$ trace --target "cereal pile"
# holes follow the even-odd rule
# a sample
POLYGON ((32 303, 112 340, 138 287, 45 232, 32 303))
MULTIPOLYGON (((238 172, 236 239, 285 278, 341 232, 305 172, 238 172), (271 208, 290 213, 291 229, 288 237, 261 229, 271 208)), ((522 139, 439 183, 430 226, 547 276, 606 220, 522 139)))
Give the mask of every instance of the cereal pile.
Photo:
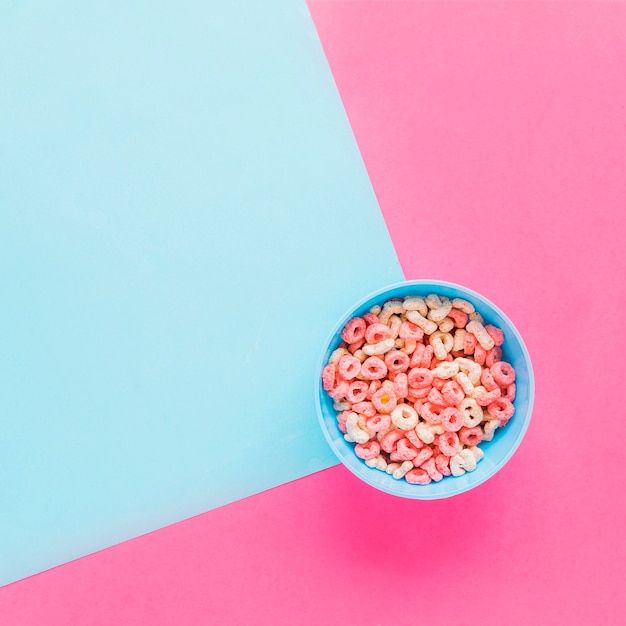
POLYGON ((483 319, 470 302, 431 294, 425 298, 415 296, 388 300, 382 307, 374 305, 366 315, 350 319, 341 332, 342 344, 332 354, 322 373, 323 387, 334 401, 339 428, 347 441, 355 443, 355 453, 369 466, 415 484, 427 484, 449 475, 458 476, 474 470, 483 453, 478 444, 492 439, 497 428, 505 425, 514 413, 515 369, 502 360, 503 331, 491 325, 484 325, 483 319))

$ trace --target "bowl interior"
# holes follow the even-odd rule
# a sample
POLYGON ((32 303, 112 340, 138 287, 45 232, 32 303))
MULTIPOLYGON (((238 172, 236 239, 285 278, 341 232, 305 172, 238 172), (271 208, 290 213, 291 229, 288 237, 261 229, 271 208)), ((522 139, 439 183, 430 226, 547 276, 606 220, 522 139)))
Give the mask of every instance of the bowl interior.
POLYGON ((431 280, 418 280, 401 283, 384 288, 368 296, 347 312, 334 328, 323 352, 317 373, 316 392, 318 415, 325 437, 340 460, 347 468, 364 481, 381 490, 398 496, 417 499, 433 499, 444 498, 464 492, 480 484, 492 476, 508 461, 519 445, 527 429, 531 414, 534 397, 534 379, 529 355, 521 337, 509 319, 494 305, 478 293, 453 283, 431 280), (466 299, 472 302, 487 324, 492 324, 502 329, 505 335, 502 358, 513 365, 516 371, 516 385, 515 414, 506 426, 496 431, 494 440, 479 444, 485 455, 474 472, 468 472, 460 477, 446 477, 438 483, 432 482, 427 485, 412 485, 403 480, 396 480, 386 473, 368 467, 354 452, 354 445, 345 441, 338 427, 332 400, 322 388, 320 373, 332 353, 342 341, 338 334, 350 318, 364 314, 374 305, 382 303, 391 298, 412 295, 426 296, 431 293, 446 296, 451 299, 457 297, 466 299))

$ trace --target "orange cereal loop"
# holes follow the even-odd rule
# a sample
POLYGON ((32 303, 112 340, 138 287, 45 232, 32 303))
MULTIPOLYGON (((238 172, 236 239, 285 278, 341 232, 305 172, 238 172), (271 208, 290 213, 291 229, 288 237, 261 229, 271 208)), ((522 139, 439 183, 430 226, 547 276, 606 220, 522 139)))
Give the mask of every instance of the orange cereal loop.
MULTIPOLYGON (((427 397, 427 401, 433 404, 442 406, 446 404, 441 393, 437 387, 433 386, 427 397)), ((441 379, 435 379, 435 381, 441 379)), ((446 383, 442 381, 444 384, 446 383)))
POLYGON ((416 468, 406 472, 405 479, 408 483, 413 484, 428 485, 432 480, 427 471, 421 468, 416 468))
POLYGON ((356 444, 355 448, 355 452, 358 457, 365 460, 369 460, 374 458, 378 456, 380 452, 380 446, 378 442, 374 440, 371 440, 364 443, 360 443, 356 444))
POLYGON ((434 351, 432 345, 427 345, 429 346, 425 346, 422 358, 421 367, 430 368, 431 362, 433 358, 434 351))
POLYGON ((446 381, 445 380, 440 378, 434 377, 433 380, 433 387, 439 391, 441 391, 442 390, 444 386, 446 381))
POLYGON ((397 407, 397 398, 394 390, 383 387, 372 395, 371 402, 374 408, 380 413, 390 413, 397 407))
POLYGON ((441 424, 441 412, 438 410, 436 410, 436 405, 433 406, 430 402, 427 401, 422 403, 419 414, 425 421, 431 424, 441 424))
POLYGON ((400 326, 399 333, 399 337, 407 341, 420 341, 423 339, 424 333, 420 327, 413 323, 409 321, 404 321, 400 326))
POLYGON ((376 344, 390 337, 391 333, 390 329, 387 325, 377 322, 369 326, 368 326, 365 332, 365 339, 368 344, 376 344))
POLYGON ((370 356, 361 364, 361 373, 366 380, 379 380, 383 378, 387 375, 387 368, 383 360, 375 356, 370 356))
POLYGON ((366 398, 369 385, 365 382, 361 381, 354 381, 349 385, 349 389, 345 397, 349 402, 353 404, 363 402, 366 398))
POLYGON ((366 321, 359 317, 355 317, 348 321, 341 333, 341 337, 346 343, 351 344, 359 341, 365 337, 366 321))
POLYGON ((356 358, 353 356, 343 356, 339 361, 337 367, 339 374, 343 379, 347 380, 351 380, 357 376, 361 369, 361 363, 358 358, 356 358))
POLYGON ((482 440, 483 436, 483 432, 481 428, 477 426, 472 428, 468 428, 464 426, 459 432, 459 438, 460 442, 467 446, 475 446, 479 444, 482 440))

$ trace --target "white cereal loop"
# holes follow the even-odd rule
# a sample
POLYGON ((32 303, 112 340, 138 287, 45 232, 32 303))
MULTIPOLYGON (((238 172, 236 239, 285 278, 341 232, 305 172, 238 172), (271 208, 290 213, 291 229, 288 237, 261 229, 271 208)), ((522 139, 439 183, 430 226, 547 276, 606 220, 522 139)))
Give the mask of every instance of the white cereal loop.
POLYGON ((466 448, 459 453, 463 460, 463 468, 468 472, 474 471, 476 468, 477 462, 476 458, 472 452, 472 451, 466 448))
POLYGON ((388 463, 385 470, 387 474, 392 474, 401 467, 401 464, 396 462, 391 462, 393 463, 388 463))
POLYGON ((439 330, 446 333, 450 332, 454 327, 454 321, 450 317, 446 317, 438 324, 439 330))
POLYGON ((459 367, 457 363, 453 362, 444 361, 431 371, 434 376, 441 379, 449 379, 455 377, 459 372, 459 367))
POLYGON ((335 350, 334 350, 331 355, 329 359, 329 363, 338 363, 338 362, 342 357, 347 355, 350 356, 350 352, 347 349, 343 348, 339 348, 335 350))
POLYGON ((365 354, 369 356, 380 355, 385 353, 394 348, 395 344, 395 340, 392 338, 388 338, 376 344, 365 344, 362 349, 365 354))
POLYGON ((463 391, 466 395, 470 395, 473 393, 474 387, 469 379, 465 373, 460 372, 453 378, 460 386, 463 391))
POLYGON ((381 307, 379 305, 375 305, 370 308, 369 312, 374 315, 378 315, 381 311, 381 307))
POLYGON ((464 464, 464 459, 459 453, 450 458, 450 468, 452 476, 457 477, 461 476, 465 474, 465 470, 463 466, 464 464))
POLYGON ((463 299, 459 298, 454 298, 452 301, 452 306, 457 309, 458 309, 467 314, 472 314, 475 310, 474 306, 469 302, 463 299))
POLYGON ((486 422, 484 426, 484 430, 483 439, 485 441, 490 441, 494 438, 495 431, 500 425, 500 421, 496 419, 494 421, 493 419, 486 422))
POLYGON ((494 347, 495 343, 493 339, 489 334, 483 325, 483 324, 477 321, 470 321, 466 326, 467 332, 471 332, 476 338, 478 342, 485 351, 489 350, 494 347))
POLYGON ((474 361, 470 359, 462 357, 457 357, 454 362, 458 364, 460 371, 467 375, 472 385, 477 385, 480 381, 482 373, 482 367, 474 361))
POLYGON ((346 425, 347 435, 350 439, 344 436, 346 440, 358 443, 366 443, 371 437, 370 433, 364 429, 359 425, 359 421, 361 421, 361 416, 354 412, 352 412, 347 416, 346 425))
POLYGON ((441 425, 434 425, 423 421, 419 421, 415 429, 419 439, 426 444, 430 444, 434 441, 435 435, 439 434, 443 434, 445 431, 441 425))
POLYGON ((429 309, 437 309, 442 306, 442 302, 440 298, 437 294, 430 294, 426 297, 425 302, 429 309))
POLYGON ((475 312, 469 314, 469 319, 472 321, 476 321, 482 324, 484 324, 484 320, 481 314, 476 311, 473 311, 475 312))
POLYGON ((398 468, 393 471, 392 476, 394 479, 399 480, 404 477, 407 472, 413 469, 413 463, 410 461, 404 461, 398 468))
POLYGON ((472 446, 467 449, 471 451, 475 459, 476 463, 478 463, 484 456, 484 452, 477 446, 472 446))
POLYGON ((415 311, 419 312, 421 316, 426 316, 428 312, 428 308, 425 303, 424 299, 420 297, 407 297, 404 301, 403 306, 406 311, 415 311))
POLYGON ((382 471, 386 471, 387 463, 385 459, 380 455, 376 457, 365 461, 365 464, 370 467, 382 471))
POLYGON ((451 334, 442 332, 438 330, 433 333, 429 338, 429 344, 433 347, 434 353, 437 359, 443 361, 452 349, 454 340, 451 334))
POLYGON ((364 353, 362 349, 359 349, 354 352, 353 356, 359 360, 362 364, 367 358, 367 355, 364 353))
POLYGON ((487 391, 485 387, 481 385, 477 385, 474 389, 471 395, 471 397, 475 399, 476 400, 487 393, 487 391))
POLYGON ((422 329, 425 334, 429 335, 438 330, 438 327, 436 323, 424 317, 417 311, 408 311, 406 315, 408 320, 416 325, 422 329))
POLYGON ((390 336, 395 339, 398 337, 400 327, 402 324, 401 318, 396 315, 392 315, 389 319, 388 324, 390 328, 390 336))
POLYGON ((382 310, 378 316, 381 324, 387 324, 391 316, 397 314, 401 314, 404 312, 404 308, 402 302, 396 301, 389 301, 384 304, 382 310))
POLYGON ((333 405, 333 409, 336 411, 340 412, 351 409, 351 405, 349 402, 343 401, 345 402, 335 402, 333 405))
POLYGON ((409 355, 411 355, 415 350, 417 346, 417 342, 415 341, 404 341, 404 346, 400 349, 404 352, 409 355))
POLYGON ((399 350, 401 350, 404 346, 404 340, 400 339, 401 338, 396 338, 394 345, 395 348, 399 350))
POLYGON ((402 430, 409 430, 417 426, 419 417, 416 410, 411 406, 407 404, 399 404, 391 413, 391 417, 392 423, 402 430))
POLYGON ((483 409, 478 404, 475 399, 466 397, 461 401, 457 407, 463 417, 463 422, 465 427, 470 428, 477 426, 483 421, 483 409))
MULTIPOLYGON (((452 351, 455 352, 459 351, 463 351, 464 347, 464 343, 465 337, 467 333, 466 333, 465 329, 457 329, 454 335, 454 339, 452 351)), ((446 318, 449 319, 451 318, 446 318)))
POLYGON ((437 323, 441 322, 448 314, 452 308, 452 304, 449 300, 437 308, 433 309, 429 312, 427 318, 437 323))

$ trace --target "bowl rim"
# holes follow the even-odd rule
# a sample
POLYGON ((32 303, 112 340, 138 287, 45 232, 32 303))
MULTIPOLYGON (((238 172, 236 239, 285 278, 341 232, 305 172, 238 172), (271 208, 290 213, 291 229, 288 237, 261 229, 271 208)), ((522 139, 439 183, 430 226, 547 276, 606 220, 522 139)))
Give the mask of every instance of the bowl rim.
POLYGON ((444 499, 465 493, 484 483, 500 471, 518 449, 528 429, 533 412, 535 392, 534 370, 529 352, 523 339, 516 326, 504 312, 488 298, 470 288, 453 282, 436 279, 415 279, 392 283, 371 292, 347 309, 335 324, 324 343, 317 365, 314 385, 316 410, 319 424, 327 442, 342 465, 363 482, 382 492, 407 499, 434 500, 444 499), (432 285, 463 291, 467 296, 485 304, 503 318, 508 324, 516 337, 521 349, 523 357, 528 369, 528 406, 521 429, 503 457, 490 471, 475 482, 459 490, 441 495, 416 489, 414 494, 395 492, 380 486, 346 463, 342 453, 336 446, 329 433, 324 420, 320 397, 323 392, 321 374, 328 348, 343 324, 361 307, 369 301, 396 289, 414 286, 432 285))

